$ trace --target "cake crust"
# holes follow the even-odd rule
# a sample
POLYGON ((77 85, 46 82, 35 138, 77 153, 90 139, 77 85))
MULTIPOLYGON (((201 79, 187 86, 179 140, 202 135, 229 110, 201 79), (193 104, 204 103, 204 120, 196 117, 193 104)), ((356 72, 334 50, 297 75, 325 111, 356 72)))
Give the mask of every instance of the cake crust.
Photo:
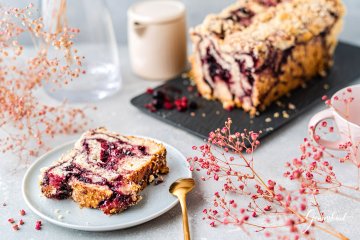
POLYGON ((189 58, 192 66, 190 74, 202 96, 207 99, 220 100, 226 109, 237 107, 242 108, 254 115, 258 110, 262 110, 277 99, 316 76, 325 76, 328 70, 332 65, 332 57, 337 44, 337 38, 342 26, 342 20, 345 11, 341 0, 279 0, 275 1, 261 0, 240 0, 222 11, 221 13, 208 15, 202 24, 192 29, 190 33, 193 44, 193 55, 189 58))

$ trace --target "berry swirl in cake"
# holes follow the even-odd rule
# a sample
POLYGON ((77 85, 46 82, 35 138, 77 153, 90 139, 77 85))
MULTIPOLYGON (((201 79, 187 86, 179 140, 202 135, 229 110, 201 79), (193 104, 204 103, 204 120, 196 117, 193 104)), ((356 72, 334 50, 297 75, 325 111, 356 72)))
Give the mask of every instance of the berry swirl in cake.
POLYGON ((218 14, 211 14, 206 17, 203 23, 191 30, 191 37, 193 44, 193 54, 191 58, 192 67, 191 74, 202 96, 208 99, 219 99, 223 104, 224 108, 240 107, 253 114, 258 110, 262 110, 274 101, 317 75, 324 76, 332 64, 332 58, 337 42, 337 38, 342 26, 344 7, 341 0, 239 0, 218 14))
POLYGON ((161 144, 151 140, 132 136, 123 136, 114 132, 110 132, 104 128, 98 128, 85 132, 82 136, 75 144, 74 148, 49 167, 42 170, 41 180, 40 184, 42 193, 48 198, 57 199, 62 199, 71 198, 82 207, 97 208, 101 210, 106 214, 112 214, 120 212, 136 204, 141 200, 140 191, 161 174, 165 174, 169 171, 166 160, 166 148, 161 144))

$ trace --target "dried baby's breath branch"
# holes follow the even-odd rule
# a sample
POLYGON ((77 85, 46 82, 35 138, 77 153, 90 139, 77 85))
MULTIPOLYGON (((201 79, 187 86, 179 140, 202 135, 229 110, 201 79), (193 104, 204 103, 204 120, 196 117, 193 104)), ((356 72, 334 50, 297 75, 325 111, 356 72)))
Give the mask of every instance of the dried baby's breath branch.
POLYGON ((59 134, 77 133, 86 125, 84 109, 67 107, 66 102, 56 106, 51 106, 39 100, 37 93, 45 83, 54 83, 59 87, 86 73, 81 69, 83 57, 77 55, 77 51, 73 46, 73 39, 80 30, 66 26, 54 33, 45 31, 43 18, 33 18, 35 8, 31 4, 24 8, 12 8, 0 7, 0 104, 1 108, 0 115, 0 125, 2 132, 0 142, 2 152, 13 152, 21 156, 34 156, 46 147, 45 140, 59 134), (20 44, 20 39, 28 33, 33 39, 36 46, 32 51, 20 44), (72 62, 68 61, 71 56, 72 62))
MULTIPOLYGON (((298 181, 302 192, 315 195, 322 193, 333 193, 347 197, 360 202, 360 164, 359 159, 360 149, 360 142, 353 142, 351 135, 351 131, 349 131, 350 136, 342 136, 342 142, 338 146, 338 152, 331 151, 315 142, 328 135, 334 134, 334 126, 329 123, 328 120, 324 120, 317 129, 318 134, 313 137, 316 139, 309 139, 305 138, 303 143, 300 147, 301 152, 301 156, 292 160, 286 164, 288 171, 283 175, 290 179, 298 181), (353 172, 353 181, 345 184, 337 175, 334 164, 340 163, 340 165, 349 167, 353 172)), ((335 109, 339 112, 346 118, 348 114, 350 106, 354 101, 351 88, 349 88, 344 93, 339 96, 334 96, 332 101, 339 102, 344 106, 344 109, 335 109)), ((324 95, 323 99, 328 106, 335 108, 337 107, 324 95)), ((351 176, 351 172, 348 172, 347 176, 351 176)), ((311 126, 312 130, 316 126, 311 126)))
POLYGON ((256 169, 253 153, 259 145, 259 133, 248 131, 232 133, 231 128, 232 120, 228 119, 223 128, 210 133, 207 143, 199 147, 193 146, 194 150, 199 152, 198 156, 188 158, 192 171, 204 171, 207 175, 202 177, 202 181, 220 181, 224 184, 214 195, 212 206, 203 210, 205 215, 204 219, 208 219, 213 227, 220 224, 226 225, 231 224, 237 226, 247 234, 251 234, 249 229, 253 229, 257 232, 264 232, 265 236, 276 236, 282 239, 287 237, 313 239, 314 228, 320 230, 340 239, 348 239, 324 222, 324 215, 318 203, 315 195, 311 196, 297 189, 292 191, 287 189, 273 180, 263 178, 256 169), (318 216, 308 213, 317 213, 318 216))

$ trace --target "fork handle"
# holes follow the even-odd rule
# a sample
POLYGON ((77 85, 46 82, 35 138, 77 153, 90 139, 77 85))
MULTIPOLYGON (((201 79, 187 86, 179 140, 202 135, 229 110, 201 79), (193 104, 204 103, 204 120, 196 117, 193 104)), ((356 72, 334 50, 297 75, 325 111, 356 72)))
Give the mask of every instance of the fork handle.
POLYGON ((186 201, 186 195, 181 195, 183 196, 179 196, 179 199, 182 211, 183 230, 184 234, 184 240, 190 240, 190 236, 188 220, 187 210, 186 201))

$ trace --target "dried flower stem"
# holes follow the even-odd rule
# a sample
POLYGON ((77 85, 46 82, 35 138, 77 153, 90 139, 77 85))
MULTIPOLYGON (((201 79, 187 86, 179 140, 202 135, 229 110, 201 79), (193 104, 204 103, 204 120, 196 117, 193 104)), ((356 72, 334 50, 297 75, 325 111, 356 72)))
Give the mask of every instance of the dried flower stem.
POLYGON ((34 13, 33 4, 23 8, 10 8, 0 7, 0 103, 1 107, 0 116, 0 126, 5 136, 0 138, 1 152, 13 152, 22 157, 36 156, 43 149, 47 149, 45 142, 48 137, 52 138, 58 134, 76 133, 86 126, 84 109, 68 107, 65 102, 57 106, 49 106, 38 99, 36 92, 42 88, 43 84, 52 82, 60 87, 77 78, 85 72, 81 69, 83 57, 77 55, 77 50, 73 48, 73 39, 80 30, 66 26, 54 33, 45 31, 43 18, 33 18, 34 13), (22 34, 30 34, 36 46, 35 51, 35 56, 26 58, 30 54, 25 54, 25 47, 18 42, 22 34), (71 57, 73 64, 67 61, 71 57))
MULTIPOLYGON (((191 170, 199 171, 204 170, 207 175, 201 179, 207 181, 212 179, 216 181, 223 180, 224 182, 221 190, 222 194, 216 191, 213 201, 213 206, 203 211, 211 226, 215 226, 218 224, 234 224, 249 234, 243 226, 249 226, 255 228, 256 233, 264 231, 266 236, 270 236, 268 230, 275 229, 288 229, 290 234, 294 234, 295 240, 300 237, 311 238, 312 232, 310 229, 319 229, 340 239, 348 239, 329 225, 323 223, 324 215, 316 199, 316 195, 312 195, 313 201, 309 201, 307 193, 299 191, 291 191, 271 180, 266 181, 257 171, 254 165, 254 160, 253 153, 260 143, 258 139, 260 133, 250 132, 246 130, 242 133, 231 133, 231 126, 232 122, 230 118, 225 124, 225 127, 210 133, 208 143, 199 147, 194 146, 193 149, 199 152, 199 156, 187 158, 191 165, 191 170), (320 215, 320 219, 303 214, 304 210, 314 209, 320 215), (240 202, 239 197, 250 199, 246 207, 238 209, 238 204, 236 198, 240 202), (265 224, 259 217, 265 218, 265 224), (211 146, 214 145, 219 148, 211 146)), ((276 231, 279 236, 280 231, 276 231)))
MULTIPOLYGON (((353 195, 360 192, 360 183, 359 142, 353 142, 353 137, 348 122, 347 127, 348 136, 341 135, 343 143, 339 144, 337 153, 331 152, 324 147, 316 143, 321 139, 320 134, 315 135, 313 139, 304 138, 304 143, 300 146, 301 156, 292 160, 286 164, 288 170, 284 175, 290 179, 298 181, 302 192, 309 194, 315 195, 328 192, 346 197, 356 201, 360 201, 360 196, 353 195), (352 185, 342 183, 335 173, 333 163, 348 163, 347 166, 351 166, 354 170, 356 176, 355 177, 352 185)), ((345 118, 350 118, 349 112, 352 104, 355 100, 355 96, 353 96, 351 88, 347 88, 345 92, 335 96, 330 101, 326 96, 322 97, 326 104, 331 107, 345 118)), ((334 127, 330 125, 324 120, 316 130, 324 136, 334 133, 334 127)), ((314 130, 315 126, 311 126, 311 131, 314 130)))

